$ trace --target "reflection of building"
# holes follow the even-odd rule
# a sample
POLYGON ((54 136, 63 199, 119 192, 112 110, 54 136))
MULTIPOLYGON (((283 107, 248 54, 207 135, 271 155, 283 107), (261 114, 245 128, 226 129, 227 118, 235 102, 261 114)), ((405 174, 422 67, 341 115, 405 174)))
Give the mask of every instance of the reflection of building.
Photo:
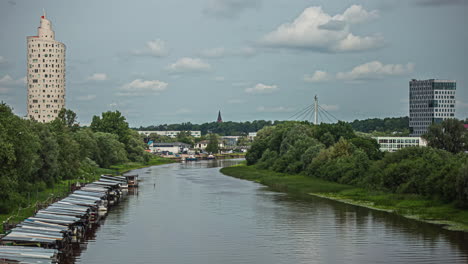
POLYGON ((412 130, 412 136, 420 136, 426 133, 429 127, 433 123, 439 123, 447 119, 455 117, 455 101, 456 81, 431 79, 427 80, 416 80, 414 79, 409 83, 410 87, 409 95, 410 103, 409 111, 410 117, 409 125, 412 130))
POLYGON ((42 123, 53 121, 57 116, 61 109, 65 107, 65 52, 66 48, 64 44, 55 40, 55 34, 52 28, 51 22, 47 19, 45 13, 41 18, 37 36, 27 36, 27 106, 28 118, 34 119, 42 123))
POLYGON ((181 153, 185 150, 188 150, 190 147, 190 145, 185 143, 177 142, 173 142, 175 143, 153 143, 153 144, 149 146, 151 152, 156 153, 169 152, 175 154, 181 153))
MULTIPOLYGON (((177 137, 177 135, 182 131, 138 131, 139 134, 144 134, 142 135, 148 136, 151 134, 155 134, 163 136, 167 136, 173 138, 177 137)), ((189 131, 192 137, 201 137, 201 131, 189 131)))
POLYGON ((383 151, 393 152, 403 148, 414 146, 420 146, 422 147, 427 146, 427 142, 423 139, 420 137, 377 137, 373 138, 376 139, 380 146, 380 150, 383 151))

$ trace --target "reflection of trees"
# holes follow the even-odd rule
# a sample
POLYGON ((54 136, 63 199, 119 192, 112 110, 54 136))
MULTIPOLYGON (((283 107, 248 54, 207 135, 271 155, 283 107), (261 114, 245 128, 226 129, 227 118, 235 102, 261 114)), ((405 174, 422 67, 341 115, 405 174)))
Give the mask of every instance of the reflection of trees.
POLYGON ((413 243, 416 241, 427 248, 434 248, 441 247, 442 243, 447 242, 447 246, 460 250, 462 255, 468 256, 468 233, 464 232, 450 231, 436 225, 406 218, 397 214, 374 210, 363 207, 347 204, 323 198, 314 197, 304 200, 296 200, 290 196, 274 196, 274 200, 279 203, 286 204, 280 209, 288 211, 277 217, 278 221, 282 221, 282 218, 288 217, 287 221, 306 221, 313 225, 320 225, 316 218, 321 217, 327 212, 333 215, 332 219, 337 230, 337 238, 341 238, 345 239, 351 236, 356 236, 356 231, 364 237, 368 232, 382 232, 382 236, 395 236, 395 240, 400 240, 403 246, 405 241, 413 243))

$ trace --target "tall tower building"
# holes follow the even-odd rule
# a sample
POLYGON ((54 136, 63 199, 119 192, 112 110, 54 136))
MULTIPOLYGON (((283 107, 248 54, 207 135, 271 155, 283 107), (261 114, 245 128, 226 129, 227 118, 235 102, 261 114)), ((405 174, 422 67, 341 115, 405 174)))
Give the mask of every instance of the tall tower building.
POLYGON ((432 123, 439 123, 446 119, 455 118, 455 103, 456 81, 450 80, 438 80, 434 79, 424 80, 418 80, 412 79, 409 84, 409 97, 410 107, 409 105, 410 116, 409 125, 412 130, 411 136, 420 136, 426 133, 429 127, 432 123))
POLYGON ((28 118, 36 120, 43 123, 53 121, 57 116, 61 109, 65 107, 65 52, 66 48, 64 44, 55 40, 55 34, 52 28, 51 22, 46 18, 45 11, 40 20, 37 36, 31 36, 27 37, 27 108, 28 118))

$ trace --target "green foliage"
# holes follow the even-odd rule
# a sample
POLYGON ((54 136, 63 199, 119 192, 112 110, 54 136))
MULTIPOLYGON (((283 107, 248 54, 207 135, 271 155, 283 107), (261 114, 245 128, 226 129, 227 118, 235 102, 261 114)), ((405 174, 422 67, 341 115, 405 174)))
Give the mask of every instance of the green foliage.
POLYGON ((207 145, 206 150, 207 152, 212 153, 218 153, 219 148, 218 144, 219 144, 218 136, 217 135, 212 133, 213 134, 210 134, 208 138, 209 142, 207 145))
POLYGON ((448 119, 439 124, 435 123, 430 126, 427 133, 422 137, 427 140, 429 146, 436 148, 445 150, 454 153, 468 151, 468 131, 464 127, 462 122, 456 119, 448 119))
POLYGON ((0 104, 0 214, 4 214, 20 206, 25 206, 29 200, 24 198, 34 192, 39 192, 48 188, 52 188, 65 180, 86 179, 95 176, 98 166, 107 167, 130 160, 141 162, 148 162, 151 158, 144 150, 144 144, 140 139, 138 133, 129 129, 124 117, 117 112, 103 113, 103 118, 95 117, 94 128, 99 130, 111 131, 116 133, 93 132, 90 128, 80 128, 76 122, 76 115, 72 110, 62 109, 55 120, 46 124, 20 118, 12 113, 11 108, 4 104, 0 104), (126 144, 119 142, 120 138, 126 144))
POLYGON ((352 122, 350 124, 354 130, 362 132, 369 133, 376 131, 377 132, 383 132, 383 136, 391 134, 395 132, 399 132, 401 137, 409 134, 409 117, 398 117, 396 118, 385 118, 383 119, 375 118, 363 120, 355 120, 352 122))
POLYGON ((176 138, 176 141, 192 145, 194 144, 194 139, 191 135, 190 131, 180 131, 176 138))
MULTIPOLYGON (((268 169, 275 172, 295 174, 304 174, 310 177, 323 179, 329 181, 359 186, 375 190, 381 190, 399 194, 413 194, 446 202, 453 202, 460 206, 468 207, 467 174, 466 164, 468 159, 468 155, 462 153, 455 155, 449 152, 432 148, 413 147, 402 149, 396 152, 383 155, 375 139, 358 136, 354 133, 349 124, 342 122, 335 124, 323 124, 315 126, 305 122, 285 122, 279 125, 267 127, 259 131, 246 157, 247 165, 257 164, 259 169, 268 169)), ((446 137, 445 133, 450 133, 456 137, 459 126, 453 122, 445 126, 444 133, 440 134, 446 137)), ((456 144, 445 144, 453 147, 456 144)))

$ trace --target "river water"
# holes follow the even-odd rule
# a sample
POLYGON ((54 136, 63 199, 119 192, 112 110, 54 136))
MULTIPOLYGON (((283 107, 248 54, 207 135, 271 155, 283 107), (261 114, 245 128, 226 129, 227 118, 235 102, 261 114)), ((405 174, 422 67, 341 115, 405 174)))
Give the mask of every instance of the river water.
POLYGON ((385 213, 314 197, 307 201, 297 200, 285 194, 270 191, 260 184, 225 176, 219 172, 219 167, 229 166, 239 161, 222 160, 218 161, 205 161, 182 164, 171 164, 136 170, 142 180, 136 193, 131 195, 112 209, 88 241, 80 245, 81 253, 70 261, 77 263, 140 263, 189 264, 270 263, 275 264, 290 263, 468 263, 468 233, 447 231, 436 226, 422 223, 385 213))

